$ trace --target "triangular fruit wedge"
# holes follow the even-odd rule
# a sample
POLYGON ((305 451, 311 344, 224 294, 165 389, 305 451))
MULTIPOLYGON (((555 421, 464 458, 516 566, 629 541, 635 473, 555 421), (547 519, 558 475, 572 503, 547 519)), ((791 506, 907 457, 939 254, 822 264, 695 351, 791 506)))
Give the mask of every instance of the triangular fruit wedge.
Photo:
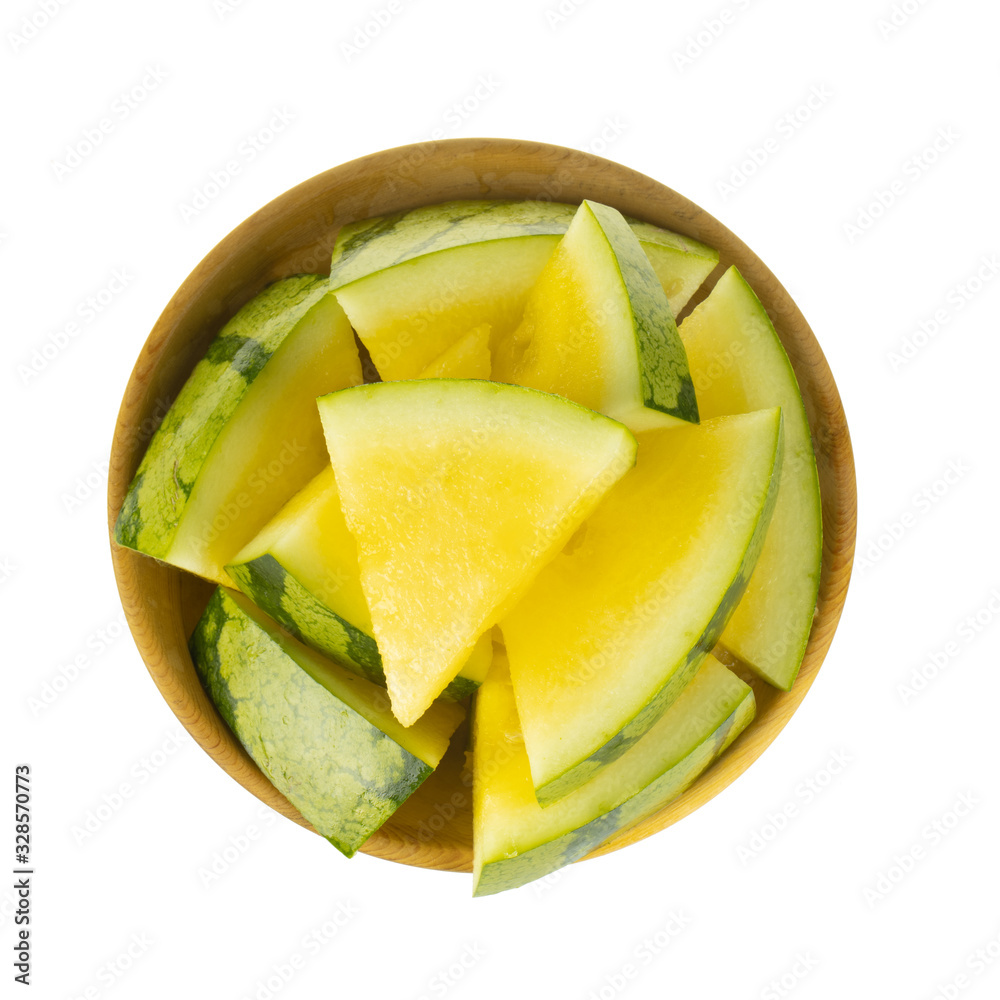
POLYGON ((751 688, 709 655, 675 703, 637 743, 590 781, 552 805, 542 808, 535 797, 505 656, 498 648, 494 662, 476 698, 474 719, 473 786, 474 895, 481 896, 514 888, 545 876, 581 858, 616 833, 638 823, 676 798, 726 749, 755 716, 755 702, 751 688))
POLYGON ((189 648, 197 671, 218 710, 246 750, 271 782, 323 836, 349 858, 376 832, 437 766, 465 712, 458 704, 436 703, 416 727, 401 727, 388 708, 385 691, 348 672, 295 641, 240 593, 218 588, 192 635, 189 648))
POLYGON ((617 209, 585 200, 540 275, 529 296, 521 323, 508 345, 499 347, 494 358, 493 378, 556 393, 623 422, 634 431, 698 421, 698 408, 685 354, 666 295, 635 234, 617 209))
POLYGON ((764 540, 778 488, 781 434, 779 408, 746 415, 718 418, 700 424, 639 434, 638 464, 611 493, 565 548, 540 574, 514 611, 501 624, 538 801, 548 804, 594 777, 645 733, 679 695, 717 639, 741 597, 764 540))
POLYGON ((475 327, 462 337, 423 370, 419 373, 418 378, 470 378, 489 379, 491 371, 490 338, 490 324, 484 323, 475 327))
POLYGON ((357 542, 362 588, 367 599, 394 712, 405 726, 414 722, 457 674, 479 637, 510 609, 545 563, 554 556, 612 486, 634 464, 636 443, 626 427, 561 398, 521 387, 476 380, 430 380, 370 384, 319 398, 318 404, 346 521, 357 542))
POLYGON ((658 278, 668 299, 674 317, 680 314, 691 298, 718 263, 719 255, 717 251, 690 237, 643 222, 626 217, 630 227, 637 237, 658 278))
MULTIPOLYGON (((344 520, 333 470, 329 466, 287 504, 237 556, 225 569, 243 592, 296 638, 374 683, 386 685, 381 659, 372 631, 371 615, 361 586, 356 544, 344 520)), ((477 643, 468 661, 441 695, 448 700, 460 700, 481 684, 492 655, 490 636, 487 632, 477 643)))
POLYGON ((679 327, 686 347, 703 417, 740 413, 780 404, 784 419, 784 451, 781 486, 769 532, 756 570, 720 642, 768 682, 783 690, 791 689, 809 639, 819 582, 822 557, 822 516, 818 477, 808 421, 794 372, 781 342, 762 304, 734 266, 722 276, 710 294, 679 327))
POLYGON ((231 584, 223 568, 287 500, 323 468, 327 459, 314 401, 317 395, 362 382, 362 369, 350 324, 320 275, 301 275, 274 282, 243 306, 210 343, 205 357, 197 364, 153 436, 123 502, 113 533, 116 542, 220 583, 231 584))
MULTIPOLYGON (((384 686, 385 676, 372 627, 371 616, 361 585, 356 543, 345 522, 333 469, 329 466, 293 498, 225 568, 238 587, 296 638, 367 679, 384 686)), ((440 357, 421 377, 489 378, 489 325, 482 324, 474 328, 440 357)), ((484 678, 492 656, 491 634, 487 631, 477 642, 467 662, 439 696, 446 700, 460 700, 476 689, 484 678)))
MULTIPOLYGON (((491 324, 491 350, 510 335, 519 323, 529 291, 574 216, 576 206, 543 200, 521 201, 461 200, 429 205, 344 225, 337 235, 331 261, 330 282, 383 380, 413 379, 476 323, 491 324)), ((676 313, 680 310, 718 262, 718 252, 693 239, 634 220, 632 225, 676 313)))

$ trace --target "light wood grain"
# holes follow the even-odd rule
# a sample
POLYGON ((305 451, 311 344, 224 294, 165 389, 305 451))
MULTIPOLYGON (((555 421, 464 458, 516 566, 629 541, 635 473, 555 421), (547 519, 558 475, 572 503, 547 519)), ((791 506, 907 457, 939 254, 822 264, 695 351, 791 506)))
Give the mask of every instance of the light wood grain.
MULTIPOLYGON (((602 846, 594 855, 616 850, 661 830, 692 812, 742 774, 776 737, 806 695, 828 651, 843 608, 853 562, 856 527, 856 485, 850 437, 836 385, 817 340, 787 291, 744 243, 707 213, 664 185, 623 166, 586 153, 538 143, 501 139, 458 139, 401 147, 367 156, 317 175, 275 199, 240 225, 201 261, 164 309, 140 354, 124 394, 112 448, 108 496, 110 528, 153 429, 222 324, 268 282, 299 272, 326 272, 338 227, 352 221, 453 198, 536 198, 574 203, 586 198, 613 205, 627 214, 688 235, 720 249, 721 260, 708 285, 730 264, 737 265, 771 316, 798 376, 813 434, 819 470, 825 538, 818 608, 805 660, 792 692, 782 693, 757 683, 758 717, 721 760, 670 806, 602 846)), ((112 555, 123 607, 138 649, 157 688, 193 738, 226 772, 265 803, 301 825, 309 826, 263 775, 230 732, 201 688, 185 643, 212 589, 206 582, 111 543, 112 555)), ((462 729, 440 768, 363 848, 369 854, 399 862, 450 871, 471 871, 471 794, 462 729)))

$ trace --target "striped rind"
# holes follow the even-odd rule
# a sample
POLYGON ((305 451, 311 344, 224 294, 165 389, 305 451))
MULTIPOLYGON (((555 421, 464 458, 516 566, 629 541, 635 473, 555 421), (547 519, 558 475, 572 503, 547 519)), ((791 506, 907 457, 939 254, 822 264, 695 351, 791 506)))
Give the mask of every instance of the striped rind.
MULTIPOLYGON (((484 866, 474 888, 474 896, 484 896, 518 887, 541 878, 582 858, 617 833, 640 822, 684 792, 738 734, 738 710, 705 742, 651 785, 614 809, 596 818, 584 826, 553 840, 511 857, 490 862, 484 866)), ((752 706, 752 693, 749 700, 752 706)))
POLYGON ((222 587, 216 590, 192 636, 190 650, 194 664, 214 704, 237 738, 267 777, 323 836, 349 858, 377 830, 433 770, 311 677, 222 587))
POLYGON ((726 384, 736 357, 742 369, 739 380, 747 394, 746 406, 726 407, 726 413, 764 406, 781 405, 784 430, 782 490, 778 497, 771 531, 760 557, 760 572, 751 578, 745 594, 719 642, 767 682, 782 690, 790 690, 808 643, 820 579, 823 531, 820 489, 809 423, 794 370, 770 318, 749 284, 733 266, 719 280, 712 292, 682 325, 681 332, 692 344, 692 360, 706 370, 694 371, 696 379, 709 381, 703 390, 717 414, 722 412, 707 390, 726 384), (725 333, 713 357, 699 346, 703 322, 725 333), (794 542, 789 543, 784 526, 790 526, 794 542), (777 588, 784 594, 780 602, 773 596, 777 588))
POLYGON ((480 687, 479 683, 460 674, 454 679, 439 697, 446 700, 459 701, 472 694, 480 687))
POLYGON ((330 277, 332 289, 336 289, 381 270, 433 253, 473 243, 535 235, 560 235, 566 231, 576 207, 553 202, 468 200, 445 202, 387 216, 373 218, 344 226, 338 235, 333 252, 330 277))
MULTIPOLYGON (((332 256, 330 287, 336 289, 383 270, 429 254, 473 243, 530 236, 563 236, 577 211, 576 205, 541 200, 500 201, 471 200, 446 202, 348 224, 339 231, 332 256)), ((679 311, 719 260, 719 252, 696 240, 630 217, 624 217, 650 258, 661 283, 673 283, 679 279, 677 264, 682 261, 683 283, 671 297, 671 308, 679 311)))
POLYGON ((634 324, 642 401, 645 406, 692 423, 698 423, 698 408, 685 350, 678 334, 675 319, 661 284, 640 243, 621 213, 605 205, 588 201, 584 205, 590 210, 605 236, 612 251, 625 287, 634 324))
MULTIPOLYGON (((386 681, 376 642, 372 636, 337 614, 270 553, 266 553, 247 562, 227 565, 226 569, 241 591, 295 638, 369 681, 385 688, 386 681)), ((446 700, 460 701, 478 688, 480 682, 459 674, 439 697, 446 700)))
POLYGON ((635 234, 643 244, 656 246, 703 258, 714 266, 719 261, 719 251, 693 238, 638 220, 626 215, 624 217, 635 234))
POLYGON ((226 570, 242 591, 296 638, 372 682, 384 686, 385 680, 375 639, 334 612, 268 552, 245 563, 228 565, 226 570))
POLYGON ((628 797, 589 822, 550 840, 504 857, 480 859, 473 895, 482 896, 516 888, 543 877, 582 858, 611 837, 635 825, 683 793, 728 747, 755 716, 755 702, 752 690, 736 678, 729 675, 727 685, 739 693, 715 707, 724 714, 718 723, 701 720, 688 720, 692 723, 705 722, 710 728, 683 758, 671 764, 653 780, 640 789, 625 793, 628 797))
POLYGON ((182 519, 188 499, 220 433, 233 416, 251 384, 296 325, 328 291, 324 277, 300 274, 271 284, 239 310, 212 341, 204 358, 198 363, 151 440, 125 498, 115 526, 114 538, 118 543, 161 559, 167 556, 182 519))
POLYGON ((678 664, 665 683, 619 731, 585 759, 535 789, 540 804, 551 803, 589 780, 605 766, 618 758, 641 738, 679 696, 698 669, 705 657, 718 641, 744 593, 763 547, 779 491, 782 460, 782 421, 777 411, 778 425, 776 443, 765 494, 744 499, 744 507, 739 516, 749 516, 751 528, 737 571, 704 629, 692 644, 682 662, 678 664))

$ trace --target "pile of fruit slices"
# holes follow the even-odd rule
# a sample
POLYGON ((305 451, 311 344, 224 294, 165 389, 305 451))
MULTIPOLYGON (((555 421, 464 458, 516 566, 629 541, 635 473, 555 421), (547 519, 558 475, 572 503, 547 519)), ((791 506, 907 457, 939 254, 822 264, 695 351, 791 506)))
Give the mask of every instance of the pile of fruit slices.
POLYGON ((242 308, 217 335, 151 440, 116 521, 115 541, 220 584, 190 639, 192 659, 218 710, 263 772, 317 830, 350 857, 436 768, 467 710, 471 708, 475 894, 494 893, 545 876, 666 805, 708 768, 754 717, 753 690, 710 652, 719 646, 778 689, 789 690, 802 660, 813 618, 821 560, 820 498, 809 427, 793 371, 766 311, 733 267, 678 327, 675 319, 718 263, 717 252, 688 238, 632 220, 601 204, 462 201, 349 224, 338 233, 330 276, 302 275, 275 282, 242 308), (363 383, 359 343, 367 350, 381 380, 363 383))

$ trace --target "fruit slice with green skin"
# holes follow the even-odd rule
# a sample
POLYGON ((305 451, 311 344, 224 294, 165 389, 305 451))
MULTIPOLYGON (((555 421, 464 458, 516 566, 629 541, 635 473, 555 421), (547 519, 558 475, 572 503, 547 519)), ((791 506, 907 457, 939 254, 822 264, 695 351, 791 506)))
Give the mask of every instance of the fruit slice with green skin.
POLYGON ((490 328, 488 324, 480 324, 458 340, 433 362, 418 374, 418 378, 470 378, 489 379, 491 372, 490 337, 490 328))
POLYGON ((779 408, 746 415, 717 418, 700 424, 640 433, 638 464, 609 495, 566 548, 541 573, 519 604, 502 623, 518 707, 538 800, 546 805, 591 779, 638 740, 677 698, 721 633, 743 593, 762 546, 778 489, 781 435, 779 408))
POLYGON ((499 351, 494 359, 493 378, 562 395, 623 422, 634 431, 698 422, 698 409, 684 351, 669 303, 637 239, 619 212, 604 205, 585 201, 533 287, 521 321, 508 349, 499 351))
POLYGON ((630 227, 637 237, 663 288, 675 317, 681 313, 691 298, 718 263, 719 252, 694 239, 626 216, 630 227))
POLYGON ((678 796, 724 751, 755 716, 755 703, 751 688, 709 655, 682 694, 642 739, 590 781, 552 805, 542 808, 535 797, 505 657, 499 649, 490 672, 475 699, 473 767, 474 895, 481 896, 525 885, 581 858, 610 837, 648 817, 678 796))
POLYGON ((318 403, 347 525, 357 541, 363 591, 368 603, 394 712, 406 726, 415 721, 456 675, 478 638, 514 604, 536 575, 635 460, 635 440, 624 426, 558 397, 523 388, 484 381, 447 379, 381 383, 356 387, 322 397, 318 403))
POLYGON ((405 730, 391 715, 384 690, 335 665, 290 637, 241 594, 220 587, 214 594, 192 636, 190 646, 193 661, 212 700, 230 728, 267 777, 323 836, 349 858, 395 811, 438 765, 464 712, 457 704, 437 703, 415 726, 405 730))
POLYGON ((361 382, 361 367, 349 323, 320 276, 302 275, 275 282, 240 309, 210 344, 151 440, 124 501, 114 530, 117 542, 220 583, 230 583, 223 568, 287 500, 321 470, 327 459, 314 399, 318 394, 361 382))
MULTIPOLYGON (((386 685, 381 660, 372 631, 371 617, 361 585, 356 543, 345 522, 332 468, 328 467, 286 504, 225 569, 243 593, 298 639, 376 684, 386 685)), ((475 689, 485 675, 492 649, 488 632, 478 643, 462 670, 441 695, 457 701, 475 689)))
MULTIPOLYGON (((331 283, 384 380, 414 378, 476 323, 491 324, 491 349, 506 340, 519 323, 529 291, 577 211, 575 206, 543 201, 452 201, 344 226, 337 237, 332 259, 331 283)), ((677 314, 718 261, 718 252, 696 241, 642 222, 632 224, 677 314)))
POLYGON ((703 416, 743 413, 779 404, 784 418, 784 451, 781 486, 767 539, 745 594, 721 638, 721 643, 765 680, 784 691, 792 687, 808 642, 819 583, 822 555, 822 519, 819 487, 809 425, 793 369, 765 309, 734 266, 725 273, 708 296, 682 324, 680 333, 686 347, 703 416))

